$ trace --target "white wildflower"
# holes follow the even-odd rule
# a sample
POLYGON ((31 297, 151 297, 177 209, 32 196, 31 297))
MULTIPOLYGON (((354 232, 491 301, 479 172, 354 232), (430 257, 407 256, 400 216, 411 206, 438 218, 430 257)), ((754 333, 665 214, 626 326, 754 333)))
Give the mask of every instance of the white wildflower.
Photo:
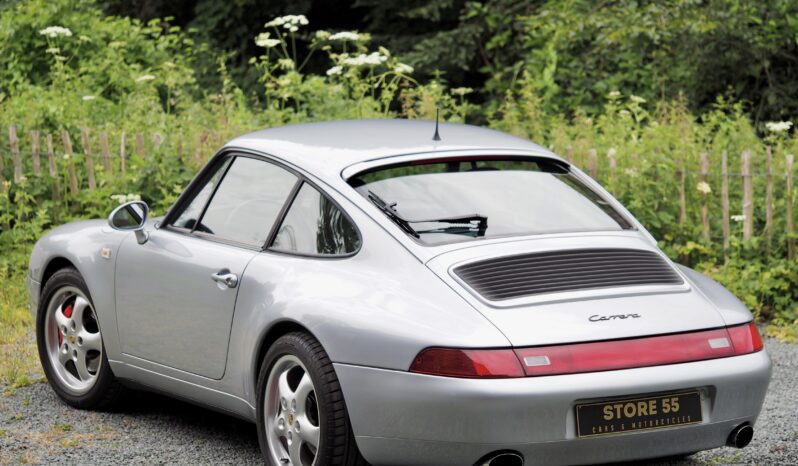
POLYGON ((135 79, 135 82, 141 82, 150 81, 155 79, 155 76, 147 74, 148 75, 143 75, 135 79))
POLYGON ((379 46, 378 49, 379 53, 387 57, 390 57, 391 55, 390 51, 386 48, 382 46, 379 46))
POLYGON ((361 39, 361 35, 354 31, 344 31, 333 34, 329 36, 329 40, 334 41, 358 41, 361 39))
POLYGON ((87 101, 95 100, 96 97, 93 95, 86 95, 82 97, 82 100, 87 101))
POLYGON ((126 202, 141 201, 141 196, 138 194, 128 193, 126 197, 126 202))
POLYGON ((373 52, 367 55, 365 54, 361 54, 355 57, 345 57, 342 61, 343 64, 354 66, 369 65, 378 65, 386 61, 387 61, 388 57, 377 52, 373 52))
POLYGON ((39 34, 51 38, 56 38, 60 36, 71 37, 72 33, 70 29, 64 27, 58 26, 51 26, 46 28, 39 31, 39 34))
POLYGON ((619 115, 624 116, 622 117, 627 117, 631 115, 631 114, 629 111, 624 109, 619 111, 619 115))
POLYGON ((709 195, 712 191, 711 187, 707 182, 703 181, 702 181, 697 184, 697 185, 696 189, 701 193, 705 195, 709 195))
POLYGON ((616 149, 614 148, 610 148, 607 152, 607 157, 612 158, 613 156, 614 158, 617 153, 616 149))
POLYGON ((634 95, 630 95, 629 100, 636 104, 641 104, 646 102, 647 101, 643 98, 639 96, 634 95))
POLYGON ((615 100, 621 97, 621 93, 619 91, 615 90, 608 93, 607 97, 612 100, 615 100))
POLYGON ((60 53, 60 48, 56 47, 51 47, 47 49, 46 48, 46 53, 50 53, 51 54, 56 55, 60 53))
POLYGON ((71 158, 69 154, 64 154, 63 156, 63 160, 67 161, 71 158))
POLYGON ((401 74, 409 74, 413 73, 414 69, 412 66, 402 63, 398 63, 394 68, 394 72, 401 74))
POLYGON ((731 218, 732 221, 737 222, 741 222, 745 220, 745 215, 732 215, 731 218))
POLYGON ((287 15, 275 18, 265 24, 265 27, 279 27, 281 26, 289 30, 294 27, 303 26, 309 23, 307 19, 304 15, 287 15))
POLYGON ((626 170, 625 168, 625 174, 630 177, 632 177, 632 178, 637 176, 637 172, 635 169, 631 168, 627 168, 626 170))
POLYGON ((323 30, 317 30, 315 34, 316 39, 321 40, 326 40, 330 38, 331 37, 331 33, 327 31, 323 30))
POLYGON ((280 44, 282 42, 278 39, 270 39, 270 32, 264 32, 255 37, 255 44, 260 47, 267 48, 272 48, 280 44))
POLYGON ((342 73, 343 67, 339 65, 337 65, 332 67, 326 71, 327 76, 339 75, 342 73))
POLYGON ((293 60, 289 58, 282 58, 277 61, 278 67, 283 70, 292 70, 295 68, 295 64, 293 60))
POLYGON ((450 90, 451 94, 455 95, 464 96, 473 92, 473 89, 469 87, 457 87, 459 88, 454 88, 450 90))
POLYGON ((779 122, 767 122, 765 125, 768 131, 775 133, 779 133, 787 131, 792 127, 793 123, 790 121, 783 121, 779 122))

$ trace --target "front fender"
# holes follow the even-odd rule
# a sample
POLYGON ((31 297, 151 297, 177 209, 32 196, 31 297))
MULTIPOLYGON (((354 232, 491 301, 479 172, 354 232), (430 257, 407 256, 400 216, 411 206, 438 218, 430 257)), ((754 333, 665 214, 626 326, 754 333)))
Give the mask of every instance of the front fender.
POLYGON ((28 289, 30 294, 31 310, 36 318, 39 296, 44 286, 43 280, 50 264, 57 260, 70 262, 83 277, 94 305, 100 327, 103 332, 103 344, 110 359, 119 352, 118 337, 116 326, 114 287, 114 275, 116 253, 121 242, 129 233, 112 230, 104 220, 89 220, 62 225, 49 232, 37 241, 31 255, 28 274, 28 289))

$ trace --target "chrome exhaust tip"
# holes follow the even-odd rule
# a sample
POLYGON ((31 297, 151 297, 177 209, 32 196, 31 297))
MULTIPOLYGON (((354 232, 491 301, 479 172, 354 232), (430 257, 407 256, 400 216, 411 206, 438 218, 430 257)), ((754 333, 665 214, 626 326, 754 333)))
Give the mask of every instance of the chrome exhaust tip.
POLYGON ((477 463, 477 466, 523 466, 524 460, 520 453, 509 451, 500 451, 498 452, 494 452, 487 455, 477 463))
POLYGON ((751 442, 754 434, 754 428, 748 423, 744 423, 734 428, 731 432, 727 440, 727 445, 738 448, 743 448, 751 442))

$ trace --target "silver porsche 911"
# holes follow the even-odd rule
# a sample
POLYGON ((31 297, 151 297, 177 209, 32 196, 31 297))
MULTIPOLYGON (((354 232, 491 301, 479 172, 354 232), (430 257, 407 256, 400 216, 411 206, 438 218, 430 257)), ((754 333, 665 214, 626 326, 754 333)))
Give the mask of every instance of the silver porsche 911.
POLYGON ((681 455, 725 445, 744 447, 750 440, 770 380, 771 365, 749 311, 727 290, 700 274, 671 262, 657 247, 656 241, 612 196, 571 164, 541 147, 502 133, 470 126, 424 122, 384 120, 305 124, 265 130, 233 139, 211 159, 164 217, 150 220, 145 202, 122 204, 108 218, 63 225, 40 239, 32 253, 28 283, 41 361, 52 388, 68 405, 98 410, 120 401, 129 387, 157 391, 255 422, 265 462, 273 466, 374 465, 512 466, 596 463, 681 455))

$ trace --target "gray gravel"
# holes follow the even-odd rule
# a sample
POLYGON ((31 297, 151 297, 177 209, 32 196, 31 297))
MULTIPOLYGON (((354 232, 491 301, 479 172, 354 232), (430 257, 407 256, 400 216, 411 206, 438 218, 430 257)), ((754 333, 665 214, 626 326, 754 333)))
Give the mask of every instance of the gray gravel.
MULTIPOLYGON (((254 425, 223 415, 164 397, 145 393, 134 393, 122 409, 109 413, 88 413, 72 409, 60 401, 45 382, 0 395, 0 464, 37 463, 60 464, 237 464, 262 464, 254 425)), ((651 466, 684 466, 713 464, 798 465, 798 346, 768 340, 766 344, 775 364, 773 378, 753 443, 743 450, 724 448, 699 453, 685 460, 674 462, 647 462, 651 466)))

